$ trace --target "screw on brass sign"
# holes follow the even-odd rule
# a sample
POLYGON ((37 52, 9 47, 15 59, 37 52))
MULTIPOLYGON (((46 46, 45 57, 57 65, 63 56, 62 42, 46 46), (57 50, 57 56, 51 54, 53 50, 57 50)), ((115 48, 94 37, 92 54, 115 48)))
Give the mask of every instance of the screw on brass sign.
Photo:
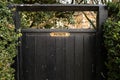
POLYGON ((51 32, 50 35, 52 37, 69 37, 70 35, 70 33, 68 32, 51 32))

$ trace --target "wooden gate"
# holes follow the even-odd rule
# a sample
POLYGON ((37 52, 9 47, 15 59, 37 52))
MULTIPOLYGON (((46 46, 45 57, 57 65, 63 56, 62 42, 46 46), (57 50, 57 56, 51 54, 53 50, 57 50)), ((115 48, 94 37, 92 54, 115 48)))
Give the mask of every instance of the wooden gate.
POLYGON ((61 30, 53 29, 55 30, 49 29, 22 29, 23 36, 21 38, 21 44, 19 49, 19 53, 16 60, 17 64, 16 73, 17 71, 16 78, 18 80, 103 80, 102 76, 104 67, 102 48, 101 41, 102 43, 101 34, 102 30, 101 27, 103 23, 107 17, 107 13, 106 6, 102 5, 66 5, 54 4, 50 4, 44 5, 46 4, 40 5, 36 4, 29 4, 22 5, 24 4, 16 5, 17 4, 9 6, 14 10, 14 19, 16 27, 18 30, 20 26, 20 22, 19 11, 97 11, 97 22, 96 26, 97 26, 96 30, 90 29, 84 29, 86 30, 80 29, 67 29, 61 30))
MULTIPOLYGON (((22 51, 20 56, 20 60, 21 68, 20 73, 24 73, 20 76, 22 76, 20 80, 95 80, 95 64, 96 46, 95 31, 85 31, 87 32, 82 31, 66 30, 62 31, 58 30, 61 32, 66 32, 70 34, 69 36, 59 37, 62 35, 56 37, 54 36, 50 36, 51 31, 49 30, 41 30, 43 31, 37 30, 32 31, 30 30, 23 30, 22 45, 22 51)), ((58 31, 54 30, 54 31, 57 34, 58 31)))

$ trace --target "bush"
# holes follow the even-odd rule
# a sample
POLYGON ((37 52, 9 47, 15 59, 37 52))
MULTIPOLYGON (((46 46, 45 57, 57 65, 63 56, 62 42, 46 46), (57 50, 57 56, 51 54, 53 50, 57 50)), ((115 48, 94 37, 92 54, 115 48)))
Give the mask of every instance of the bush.
POLYGON ((108 77, 107 80, 120 80, 120 3, 109 3, 108 5, 108 9, 110 13, 109 12, 109 17, 105 23, 104 26, 103 31, 104 29, 104 41, 105 47, 107 51, 107 60, 106 64, 108 71, 108 75, 107 73, 108 77), (111 13, 112 11, 112 15, 111 13))
POLYGON ((17 51, 16 47, 17 45, 17 41, 18 37, 22 34, 17 34, 14 29, 14 27, 12 23, 12 19, 11 15, 12 17, 10 10, 7 8, 6 3, 7 5, 7 1, 0 1, 0 80, 14 80, 14 74, 15 70, 12 68, 11 67, 11 66, 14 62, 13 58, 16 56, 17 51))

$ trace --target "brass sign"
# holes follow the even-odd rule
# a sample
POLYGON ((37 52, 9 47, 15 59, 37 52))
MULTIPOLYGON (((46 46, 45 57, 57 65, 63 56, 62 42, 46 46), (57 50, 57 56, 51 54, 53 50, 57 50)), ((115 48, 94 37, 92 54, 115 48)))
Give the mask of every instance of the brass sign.
POLYGON ((69 37, 70 35, 70 33, 66 32, 51 32, 50 35, 52 37, 69 37))

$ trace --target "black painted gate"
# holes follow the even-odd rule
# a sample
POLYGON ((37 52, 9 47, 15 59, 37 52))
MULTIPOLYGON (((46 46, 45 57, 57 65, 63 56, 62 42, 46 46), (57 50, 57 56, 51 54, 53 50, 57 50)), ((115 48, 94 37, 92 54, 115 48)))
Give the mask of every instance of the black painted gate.
POLYGON ((16 80, 105 80, 103 79, 104 65, 104 58, 103 60, 104 55, 102 52, 102 43, 101 45, 102 40, 101 36, 102 32, 102 25, 106 19, 107 17, 107 10, 105 5, 75 5, 49 4, 15 4, 10 6, 13 10, 14 16, 13 16, 15 24, 17 30, 21 27, 20 24, 20 19, 19 12, 22 11, 97 11, 96 28, 96 30, 90 29, 68 29, 64 30, 50 29, 22 29, 23 36, 21 38, 21 44, 19 49, 19 53, 17 57, 16 64, 17 62, 16 75, 16 80))
POLYGON ((95 52, 96 47, 95 46, 96 42, 95 38, 95 31, 88 31, 86 32, 82 31, 62 30, 62 32, 69 32, 70 34, 70 36, 65 37, 56 37, 50 36, 50 30, 44 31, 46 30, 39 31, 41 30, 33 30, 35 31, 27 30, 23 30, 22 45, 22 51, 20 63, 22 64, 21 66, 21 70, 23 74, 20 76, 22 76, 20 80, 95 80, 95 52))

